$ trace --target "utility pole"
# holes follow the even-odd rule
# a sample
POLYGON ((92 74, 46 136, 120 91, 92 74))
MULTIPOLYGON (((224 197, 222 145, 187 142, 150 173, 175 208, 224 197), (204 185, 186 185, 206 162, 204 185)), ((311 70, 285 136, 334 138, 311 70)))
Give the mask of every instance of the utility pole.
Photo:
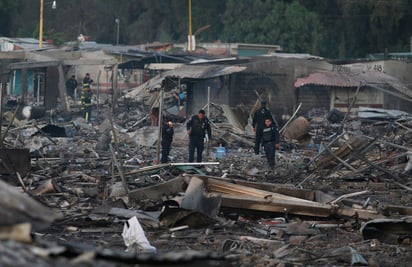
POLYGON ((42 48, 43 44, 42 40, 43 38, 43 18, 44 4, 44 0, 40 0, 40 13, 39 30, 39 48, 42 48))
POLYGON ((189 28, 188 45, 188 51, 191 52, 193 51, 193 45, 192 28, 192 1, 190 0, 188 0, 188 4, 189 20, 189 28))
MULTIPOLYGON (((43 44, 43 25, 44 7, 44 0, 40 0, 40 11, 39 28, 39 48, 42 48, 43 44)), ((56 1, 53 1, 52 4, 52 9, 56 9, 57 6, 56 1)))

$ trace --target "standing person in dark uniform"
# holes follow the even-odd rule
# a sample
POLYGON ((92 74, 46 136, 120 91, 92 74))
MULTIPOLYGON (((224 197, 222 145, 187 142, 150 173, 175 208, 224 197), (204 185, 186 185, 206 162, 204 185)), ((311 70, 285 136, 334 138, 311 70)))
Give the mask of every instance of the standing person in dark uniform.
POLYGON ((266 119, 265 122, 265 126, 262 131, 262 141, 265 152, 270 169, 274 169, 275 165, 275 152, 279 147, 279 143, 280 137, 279 132, 277 126, 273 123, 271 119, 266 119))
POLYGON ((254 149, 255 155, 258 155, 262 136, 263 132, 263 128, 265 127, 265 120, 269 118, 272 122, 272 123, 276 124, 274 120, 271 112, 266 106, 266 100, 261 100, 261 107, 257 110, 256 111, 253 116, 252 123, 253 130, 255 133, 255 145, 254 149))
POLYGON ((201 109, 197 115, 193 115, 187 123, 186 126, 189 137, 189 162, 194 162, 194 156, 195 148, 197 151, 197 162, 202 162, 202 153, 204 149, 204 137, 207 141, 211 139, 211 129, 209 119, 205 115, 205 111, 201 109))
POLYGON ((162 150, 161 163, 167 163, 168 159, 168 156, 170 152, 171 146, 173 139, 174 131, 173 127, 173 123, 170 121, 169 121, 165 123, 162 128, 162 142, 161 140, 162 150))
POLYGON ((74 98, 75 91, 78 85, 78 83, 75 77, 75 75, 72 75, 71 77, 66 83, 67 94, 71 97, 74 98))

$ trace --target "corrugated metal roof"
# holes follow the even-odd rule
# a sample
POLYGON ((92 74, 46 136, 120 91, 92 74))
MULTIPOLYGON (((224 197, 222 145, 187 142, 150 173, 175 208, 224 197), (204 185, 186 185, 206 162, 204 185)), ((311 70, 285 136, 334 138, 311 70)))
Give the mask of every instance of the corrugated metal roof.
POLYGON ((168 71, 162 73, 154 77, 136 88, 132 91, 125 95, 125 97, 134 97, 136 94, 136 92, 139 92, 144 89, 149 89, 160 88, 162 81, 167 77, 177 77, 183 79, 206 79, 218 77, 227 75, 242 71, 246 69, 246 67, 240 66, 211 65, 183 65, 185 66, 168 71))
POLYGON ((236 66, 214 65, 185 65, 183 66, 163 73, 163 77, 167 76, 184 78, 201 79, 207 79, 227 75, 245 70, 247 67, 240 66, 236 66))
POLYGON ((277 52, 275 53, 270 53, 266 55, 261 55, 264 57, 272 57, 285 58, 304 59, 322 59, 324 58, 320 57, 305 53, 285 53, 277 52))
POLYGON ((7 42, 14 45, 19 47, 24 50, 28 51, 41 50, 52 48, 56 47, 55 46, 46 42, 43 42, 43 48, 39 49, 39 40, 32 38, 18 38, 4 37, 0 37, 0 41, 7 42))
POLYGON ((338 72, 319 72, 310 74, 308 77, 298 78, 295 83, 295 87, 300 87, 310 85, 330 86, 339 87, 357 87, 360 83, 364 84, 368 83, 373 84, 380 84, 401 83, 394 77, 381 72, 371 71, 369 72, 361 72, 353 74, 338 72))

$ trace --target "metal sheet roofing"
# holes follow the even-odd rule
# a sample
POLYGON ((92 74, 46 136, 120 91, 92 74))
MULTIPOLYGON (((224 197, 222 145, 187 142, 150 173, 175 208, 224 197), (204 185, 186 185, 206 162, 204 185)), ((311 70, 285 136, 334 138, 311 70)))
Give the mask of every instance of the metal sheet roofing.
POLYGON ((236 66, 214 65, 184 65, 184 66, 166 72, 161 76, 167 76, 184 78, 201 79, 207 79, 227 75, 245 70, 247 67, 240 66, 236 66))
POLYGON ((394 77, 381 72, 371 71, 369 72, 350 73, 334 72, 321 72, 313 73, 306 77, 302 78, 298 78, 295 83, 295 87, 300 87, 310 85, 330 86, 339 87, 357 87, 360 83, 365 84, 369 83, 372 84, 380 84, 401 83, 394 77))
POLYGON ((210 65, 183 65, 182 67, 167 71, 160 74, 149 80, 136 88, 132 91, 125 95, 125 97, 134 97, 136 94, 136 92, 139 92, 144 89, 149 89, 160 88, 162 81, 167 77, 174 77, 182 79, 208 79, 231 74, 242 71, 246 69, 246 67, 240 66, 211 65, 210 65))

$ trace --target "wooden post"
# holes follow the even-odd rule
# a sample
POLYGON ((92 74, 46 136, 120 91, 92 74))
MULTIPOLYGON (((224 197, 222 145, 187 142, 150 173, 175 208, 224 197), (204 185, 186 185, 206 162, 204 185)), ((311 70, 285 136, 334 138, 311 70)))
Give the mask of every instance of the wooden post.
POLYGON ((157 150, 157 162, 155 163, 159 164, 160 162, 160 153, 162 134, 162 125, 163 117, 162 113, 163 109, 164 93, 164 87, 162 86, 160 93, 159 106, 158 125, 158 131, 157 150))
POLYGON ((113 113, 117 104, 117 98, 119 94, 118 89, 118 76, 117 74, 118 66, 119 65, 115 64, 112 69, 112 111, 113 113))
POLYGON ((63 69, 62 64, 59 64, 58 67, 58 86, 60 97, 61 103, 62 101, 63 111, 66 113, 70 112, 70 107, 68 102, 66 89, 65 85, 63 69))

